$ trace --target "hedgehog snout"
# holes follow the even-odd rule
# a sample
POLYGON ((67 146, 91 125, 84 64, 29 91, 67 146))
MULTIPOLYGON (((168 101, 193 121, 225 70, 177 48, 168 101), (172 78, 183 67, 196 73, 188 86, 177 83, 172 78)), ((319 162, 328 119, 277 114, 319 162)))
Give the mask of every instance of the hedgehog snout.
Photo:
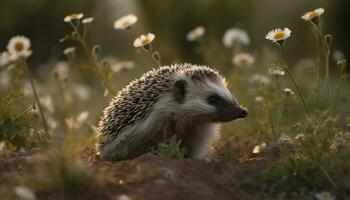
POLYGON ((238 113, 239 118, 244 118, 248 115, 248 111, 245 109, 241 107, 240 106, 238 113))
POLYGON ((213 118, 214 121, 221 122, 227 122, 238 119, 239 118, 243 118, 247 117, 248 113, 248 111, 240 106, 236 104, 226 104, 225 106, 219 107, 217 109, 216 113, 213 118))
POLYGON ((239 118, 243 118, 247 117, 248 113, 248 111, 242 107, 238 105, 234 105, 231 111, 232 116, 232 120, 239 118))

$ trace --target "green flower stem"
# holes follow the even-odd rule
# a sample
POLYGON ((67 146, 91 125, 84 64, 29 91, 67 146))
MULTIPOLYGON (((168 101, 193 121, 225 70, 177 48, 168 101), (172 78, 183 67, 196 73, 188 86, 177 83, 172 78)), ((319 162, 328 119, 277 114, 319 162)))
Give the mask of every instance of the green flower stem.
POLYGON ((339 192, 339 188, 338 186, 331 176, 327 171, 316 158, 315 161, 318 165, 321 171, 331 184, 335 190, 339 192))
POLYGON ((43 135, 45 134, 39 129, 25 123, 21 122, 22 125, 26 126, 26 127, 34 130, 38 132, 43 135))
POLYGON ((330 102, 330 106, 332 110, 333 115, 334 113, 333 104, 331 94, 330 78, 329 73, 330 73, 329 70, 330 66, 329 68, 330 63, 329 65, 330 55, 330 49, 329 47, 325 47, 327 48, 326 51, 326 74, 325 76, 327 88, 329 100, 330 102))
MULTIPOLYGON (((76 26, 71 22, 70 24, 73 28, 75 33, 76 33, 77 38, 74 38, 82 45, 86 52, 89 57, 89 61, 94 71, 97 75, 102 81, 103 84, 108 91, 109 95, 113 95, 114 93, 114 91, 105 78, 105 77, 100 70, 97 62, 95 57, 92 53, 88 45, 85 40, 85 36, 86 35, 82 36, 79 31, 79 28, 76 26)), ((86 34, 85 32, 84 34, 86 34)))
POLYGON ((16 117, 14 118, 17 119, 21 117, 25 114, 31 110, 35 110, 35 104, 32 105, 23 111, 16 117))
POLYGON ((302 102, 307 113, 308 114, 310 114, 310 112, 307 106, 303 96, 294 78, 285 64, 283 56, 283 47, 282 45, 278 45, 280 46, 281 58, 283 63, 282 66, 285 71, 286 71, 293 83, 295 87, 298 92, 300 98, 302 102))
POLYGON ((318 104, 318 108, 319 106, 320 108, 321 102, 320 94, 322 85, 321 80, 321 74, 320 70, 321 66, 321 51, 323 52, 324 51, 323 44, 321 41, 323 37, 323 35, 321 31, 317 25, 311 20, 309 20, 309 21, 316 31, 315 35, 317 48, 317 56, 316 60, 317 66, 317 79, 316 84, 317 90, 317 94, 316 96, 318 104), (320 44, 320 42, 321 43, 321 47, 320 44), (321 50, 320 48, 320 47, 322 48, 321 50))
POLYGON ((296 81, 295 80, 291 74, 287 67, 283 66, 284 69, 286 70, 294 85, 297 90, 301 100, 307 113, 309 114, 310 112, 306 105, 304 98, 298 86, 297 85, 296 81))
POLYGON ((80 42, 88 54, 90 58, 90 62, 97 75, 102 81, 102 82, 107 90, 109 91, 109 94, 113 94, 113 90, 111 86, 109 84, 100 70, 95 58, 94 57, 91 53, 91 52, 88 46, 85 41, 81 37, 78 41, 80 42))
POLYGON ((333 106, 333 112, 335 112, 337 108, 338 99, 341 88, 341 85, 338 85, 336 88, 335 98, 333 106))
POLYGON ((152 61, 156 63, 159 66, 157 67, 161 66, 161 64, 160 60, 158 60, 158 59, 156 59, 154 55, 156 55, 153 53, 158 53, 159 57, 159 58, 160 59, 160 55, 159 52, 153 50, 152 43, 151 43, 149 44, 148 44, 142 47, 142 48, 146 53, 150 55, 152 61))
POLYGON ((32 76, 28 66, 24 60, 23 64, 27 72, 28 76, 29 77, 32 90, 37 104, 38 104, 39 112, 42 119, 45 133, 48 134, 48 130, 47 121, 44 114, 41 104, 39 100, 39 99, 32 76))
POLYGON ((317 33, 313 33, 315 34, 316 44, 316 51, 317 49, 316 57, 315 62, 316 60, 316 82, 315 87, 316 95, 317 107, 320 107, 321 103, 320 98, 321 82, 320 73, 321 75, 320 69, 321 71, 321 67, 320 56, 321 58, 320 48, 319 37, 317 33))
POLYGON ((157 51, 151 51, 150 53, 153 61, 157 63, 156 64, 158 65, 159 68, 161 66, 161 62, 160 57, 161 59, 159 52, 157 51), (157 56, 159 57, 156 57, 157 56))
POLYGON ((323 37, 324 39, 324 36, 322 32, 321 31, 321 30, 317 24, 316 24, 311 20, 309 20, 313 27, 314 27, 320 38, 322 40, 323 37))
POLYGON ((272 133, 273 133, 273 136, 276 136, 276 131, 275 130, 273 116, 271 110, 271 106, 269 102, 268 105, 268 112, 270 124, 272 133))
POLYGON ((325 77, 327 89, 328 96, 329 100, 330 107, 332 110, 333 115, 335 113, 332 99, 331 94, 330 75, 329 77, 330 71, 330 50, 332 41, 332 37, 330 36, 328 36, 328 37, 323 34, 319 26, 316 24, 311 20, 309 20, 312 25, 315 29, 319 36, 322 43, 323 50, 325 54, 325 77), (328 42, 327 40, 329 37, 330 41, 328 42))
POLYGON ((344 60, 339 63, 336 64, 340 65, 340 80, 336 85, 336 89, 334 102, 333 107, 334 105, 333 111, 335 112, 337 108, 338 100, 340 94, 339 94, 343 87, 346 83, 347 74, 346 69, 346 60, 344 60))

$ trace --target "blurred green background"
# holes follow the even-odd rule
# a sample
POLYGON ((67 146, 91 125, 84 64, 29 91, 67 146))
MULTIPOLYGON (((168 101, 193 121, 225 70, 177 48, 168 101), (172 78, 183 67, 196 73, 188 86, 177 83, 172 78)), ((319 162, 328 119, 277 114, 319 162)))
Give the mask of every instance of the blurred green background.
MULTIPOLYGON (((329 188, 329 176, 335 179, 343 191, 349 192, 349 182, 346 177, 349 167, 349 146, 347 142, 350 124, 349 83, 345 76, 339 77, 341 68, 331 59, 331 80, 328 88, 325 78, 325 56, 320 57, 319 66, 314 61, 318 49, 311 24, 300 18, 305 12, 322 7, 326 11, 321 17, 321 25, 324 31, 333 35, 332 53, 339 49, 350 60, 350 11, 350 0, 98 0, 0 0, 0 52, 5 51, 9 39, 16 35, 24 35, 31 39, 33 55, 28 58, 28 67, 31 72, 36 72, 34 79, 39 94, 36 100, 25 64, 18 62, 0 70, 0 125, 5 128, 0 130, 0 144, 2 137, 17 149, 35 146, 41 142, 43 123, 42 117, 46 119, 53 146, 63 146, 62 154, 53 154, 52 166, 45 167, 44 171, 53 172, 48 180, 53 182, 43 188, 58 188, 60 192, 64 185, 74 189, 81 185, 81 178, 75 178, 76 173, 80 177, 81 166, 75 167, 77 156, 86 147, 80 143, 92 143, 94 137, 84 137, 97 133, 96 128, 102 112, 114 94, 136 77, 156 65, 149 54, 132 46, 134 39, 141 34, 150 32, 156 35, 152 50, 160 51, 162 64, 168 65, 177 62, 185 62, 208 65, 219 70, 228 80, 230 90, 235 96, 240 104, 248 109, 250 117, 237 123, 228 123, 223 126, 221 143, 217 152, 222 152, 222 162, 232 164, 238 154, 258 144, 267 143, 267 148, 275 153, 275 147, 280 148, 281 156, 277 158, 273 152, 271 160, 255 163, 264 167, 272 160, 272 164, 257 177, 255 171, 247 176, 234 168, 214 170, 224 176, 226 181, 234 183, 225 193, 233 188, 250 187, 249 191, 257 192, 267 198, 263 192, 282 194, 278 198, 284 198, 288 191, 300 191, 301 195, 307 192, 315 193, 318 189, 329 188), (306 116, 296 89, 288 76, 281 77, 268 73, 270 65, 281 65, 277 46, 264 38, 271 29, 288 27, 292 31, 292 35, 287 41, 284 51, 284 58, 301 90, 312 113, 306 116), (72 27, 63 21, 64 17, 73 13, 84 13, 84 17, 95 17, 87 39, 90 47, 97 44, 103 48, 95 61, 95 54, 89 59, 79 44, 72 41, 58 42, 64 35, 72 33, 72 27), (233 49, 226 49, 222 43, 222 38, 226 30, 232 27, 236 27, 246 30, 250 37, 251 45, 241 47, 240 52, 246 51, 255 57, 255 62, 250 69, 232 64, 233 49), (138 15, 138 21, 130 31, 115 30, 113 26, 116 19, 128 14, 138 15), (206 30, 204 37, 195 42, 186 41, 186 33, 198 26, 204 26, 206 30), (136 62, 134 70, 113 72, 112 65, 126 60, 136 62), (77 47, 77 60, 63 54, 63 49, 73 46, 77 47), (279 141, 286 135, 295 141, 295 148, 288 142, 284 144, 279 141), (304 133, 306 139, 300 142, 292 138, 304 133), (31 108, 40 103, 43 107, 43 113, 31 108), (287 87, 295 91, 295 95, 286 94, 287 87), (72 171, 63 174, 60 165, 72 171), (65 148, 66 141, 73 143, 72 148, 65 148), (281 160, 282 165, 275 165, 275 159, 281 160), (332 151, 333 143, 339 150, 332 151), (63 181, 56 185, 56 179, 61 180, 61 175, 63 181), (110 66, 103 61, 111 59, 110 66), (317 75, 317 69, 320 69, 320 80, 317 75), (60 155, 69 158, 61 161, 60 155), (112 88, 109 92, 106 82, 112 88)), ((138 167, 131 176, 136 178, 140 172, 138 167)), ((185 181, 175 186, 183 191, 185 181)), ((244 156, 244 160, 253 160, 254 156, 244 156)), ((221 184, 214 187, 227 186, 221 184)))
POLYGON ((153 46, 161 52, 163 64, 170 64, 176 61, 206 64, 224 65, 229 64, 230 59, 223 60, 223 52, 222 37, 226 29, 235 26, 246 29, 251 38, 251 44, 248 48, 250 52, 261 52, 267 47, 272 49, 272 44, 264 39, 267 32, 273 28, 282 27, 289 27, 292 31, 292 36, 289 40, 286 48, 287 60, 292 65, 302 58, 314 57, 315 51, 315 41, 311 30, 311 26, 300 18, 306 11, 320 7, 325 7, 323 18, 324 27, 327 33, 332 33, 334 37, 334 49, 340 49, 349 59, 350 47, 350 25, 348 21, 350 17, 350 2, 346 0, 247 0, 126 0, 105 0, 101 1, 87 0, 72 1, 62 0, 0 0, 0 50, 5 50, 9 38, 15 35, 25 35, 31 39, 34 54, 29 60, 30 64, 36 68, 43 66, 50 61, 64 59, 62 51, 65 47, 73 45, 69 43, 59 44, 59 39, 66 33, 70 33, 70 27, 62 20, 69 13, 83 12, 86 17, 91 16, 95 18, 89 38, 91 43, 101 45, 103 49, 102 56, 111 56, 123 59, 134 59, 135 51, 131 43, 139 34, 151 32, 157 35, 153 46), (140 19, 130 35, 122 31, 113 30, 113 23, 119 17, 130 13, 136 14, 140 19), (196 43, 186 42, 186 32, 199 25, 206 27, 206 33, 202 48, 208 52, 199 54, 196 50, 196 43))
POLYGON ((163 64, 169 64, 176 61, 215 65, 227 65, 231 61, 222 59, 225 51, 221 41, 224 31, 229 28, 235 26, 245 29, 250 34, 252 42, 248 49, 252 52, 261 52, 267 46, 273 46, 264 39, 266 33, 270 30, 277 27, 289 27, 293 32, 286 49, 287 61, 292 65, 301 59, 315 56, 315 42, 313 36, 310 32, 311 26, 300 18, 306 11, 320 7, 325 7, 325 13, 322 17, 325 31, 334 35, 333 49, 341 50, 349 59, 350 48, 349 44, 350 16, 350 2, 346 0, 264 0, 260 1, 252 0, 172 0, 105 0, 101 1, 85 0, 74 1, 52 0, 2 0, 0 8, 0 44, 1 50, 5 50, 9 38, 15 35, 25 35, 31 39, 34 53, 29 61, 32 67, 44 66, 50 61, 64 58, 62 51, 66 47, 73 44, 65 43, 61 45, 58 41, 63 35, 70 32, 70 27, 63 22, 63 18, 70 13, 83 12, 86 17, 91 16, 95 18, 92 30, 89 37, 91 43, 101 45, 103 49, 102 56, 110 56, 122 59, 134 59, 135 53, 132 43, 133 39, 142 33, 152 32, 156 34, 155 47, 162 55, 163 64), (113 30, 113 23, 119 17, 130 13, 139 15, 139 21, 132 31, 131 36, 122 31, 113 30), (196 44, 186 41, 186 33, 194 27, 202 24, 206 29, 206 33, 202 48, 208 53, 196 53, 196 44))

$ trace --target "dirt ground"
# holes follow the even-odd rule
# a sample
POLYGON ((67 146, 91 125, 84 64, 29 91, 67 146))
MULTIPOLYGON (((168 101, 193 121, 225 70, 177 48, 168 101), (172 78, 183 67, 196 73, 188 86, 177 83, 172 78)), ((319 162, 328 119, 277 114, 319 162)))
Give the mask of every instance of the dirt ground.
MULTIPOLYGON (((133 160, 114 162, 101 160, 94 155, 88 153, 84 154, 83 159, 87 164, 88 170, 92 173, 95 180, 91 180, 87 187, 79 191, 75 191, 44 194, 39 194, 37 199, 108 199, 123 200, 134 199, 160 200, 167 199, 171 200, 186 199, 192 200, 227 199, 262 199, 258 188, 252 188, 236 178, 241 177, 248 173, 253 174, 265 168, 268 163, 271 164, 277 160, 278 155, 273 148, 266 151, 263 156, 251 153, 251 148, 238 153, 231 163, 224 163, 217 161, 208 162, 188 159, 178 160, 171 159, 164 156, 158 156, 150 153, 141 156, 133 160), (234 176, 228 172, 235 174, 234 176)), ((31 161, 36 157, 45 154, 40 150, 34 150, 26 153, 16 153, 8 155, 4 155, 0 157, 0 183, 3 184, 3 189, 10 189, 17 184, 14 176, 28 175, 35 170, 35 166, 33 166, 31 161)))

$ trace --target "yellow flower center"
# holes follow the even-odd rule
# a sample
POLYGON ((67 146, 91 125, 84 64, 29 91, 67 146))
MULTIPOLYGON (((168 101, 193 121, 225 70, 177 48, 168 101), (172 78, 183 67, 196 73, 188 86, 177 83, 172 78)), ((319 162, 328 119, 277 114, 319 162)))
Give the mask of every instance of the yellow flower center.
POLYGON ((71 14, 69 17, 72 19, 78 19, 78 14, 71 14))
POLYGON ((312 18, 316 17, 318 15, 317 12, 313 11, 309 11, 311 12, 308 12, 309 17, 312 18))
POLYGON ((128 26, 129 25, 129 21, 127 19, 123 19, 121 23, 122 23, 123 26, 128 26))
POLYGON ((197 29, 193 32, 193 36, 196 37, 200 37, 203 33, 201 29, 197 29))
POLYGON ((277 40, 281 39, 285 37, 285 33, 281 32, 278 32, 274 34, 273 38, 277 40))
POLYGON ((72 14, 68 16, 69 18, 69 20, 76 20, 82 18, 82 16, 83 15, 79 14, 73 13, 75 14, 72 14))
POLYGON ((150 41, 148 37, 141 37, 141 42, 143 45, 149 43, 150 41))
POLYGON ((17 42, 15 45, 15 50, 19 52, 23 50, 24 48, 24 46, 22 42, 17 42))
POLYGON ((240 61, 241 64, 244 65, 248 64, 248 59, 244 58, 241 58, 240 61))

